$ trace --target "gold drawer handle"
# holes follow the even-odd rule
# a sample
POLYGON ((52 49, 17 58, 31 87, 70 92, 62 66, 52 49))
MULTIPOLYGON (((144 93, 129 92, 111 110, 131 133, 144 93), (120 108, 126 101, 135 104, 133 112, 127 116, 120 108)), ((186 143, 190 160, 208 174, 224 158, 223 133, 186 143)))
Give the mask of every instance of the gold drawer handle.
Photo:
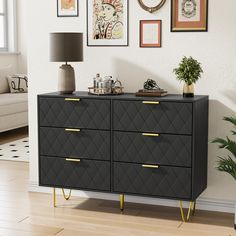
POLYGON ((159 137, 161 135, 157 133, 142 133, 143 136, 155 137, 159 137))
POLYGON ((65 101, 77 101, 78 102, 82 100, 79 98, 65 98, 65 101))
POLYGON ((66 161, 71 162, 80 162, 81 160, 80 159, 66 158, 66 161))
POLYGON ((80 132, 82 130, 78 129, 74 129, 66 128, 65 131, 70 132, 80 132))
POLYGON ((147 165, 143 164, 142 167, 147 168, 155 168, 157 169, 161 166, 157 165, 147 165))
POLYGON ((158 105, 161 103, 158 101, 144 101, 141 103, 145 104, 154 105, 158 105))

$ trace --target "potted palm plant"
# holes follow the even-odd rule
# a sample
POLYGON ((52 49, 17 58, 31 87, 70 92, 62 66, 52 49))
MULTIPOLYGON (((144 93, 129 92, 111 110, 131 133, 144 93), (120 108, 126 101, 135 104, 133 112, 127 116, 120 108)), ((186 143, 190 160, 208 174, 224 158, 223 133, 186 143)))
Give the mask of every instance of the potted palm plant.
POLYGON ((186 97, 194 97, 194 85, 201 76, 201 73, 203 73, 203 71, 201 67, 201 63, 191 57, 187 58, 185 55, 179 65, 179 67, 174 69, 173 71, 175 74, 177 78, 177 80, 185 82, 184 83, 183 92, 183 96, 186 97))
MULTIPOLYGON (((229 157, 219 157, 219 159, 217 163, 217 169, 220 171, 225 172, 229 174, 236 180, 236 142, 227 136, 226 138, 216 138, 211 142, 216 143, 218 143, 220 149, 225 149, 229 151, 230 153, 231 154, 227 156, 229 157)), ((223 119, 228 122, 230 122, 233 126, 233 128, 235 129, 231 130, 233 136, 236 135, 236 116, 232 116, 234 117, 224 117, 223 119)), ((236 204, 235 207, 235 220, 234 227, 236 230, 236 204)))

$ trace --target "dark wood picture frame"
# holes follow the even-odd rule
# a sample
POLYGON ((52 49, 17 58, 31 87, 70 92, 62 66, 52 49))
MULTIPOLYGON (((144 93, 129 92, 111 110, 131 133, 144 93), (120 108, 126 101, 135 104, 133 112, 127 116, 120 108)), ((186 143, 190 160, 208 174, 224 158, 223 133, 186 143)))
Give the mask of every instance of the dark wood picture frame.
POLYGON ((162 20, 140 20, 140 42, 139 44, 140 48, 161 48, 162 46, 162 20), (144 28, 143 28, 145 24, 157 24, 158 26, 157 33, 158 37, 157 38, 157 42, 155 43, 145 43, 143 39, 144 35, 144 28))
POLYGON ((88 2, 92 0, 86 0, 87 8, 87 20, 86 18, 87 27, 86 25, 87 31, 87 46, 90 47, 128 47, 129 45, 129 0, 126 0, 126 9, 125 13, 126 17, 126 27, 127 25, 126 34, 126 43, 124 44, 93 44, 89 41, 91 41, 89 37, 90 36, 89 23, 90 23, 89 16, 89 11, 90 7, 88 2))
POLYGON ((60 11, 59 7, 60 7, 59 1, 62 1, 60 0, 56 0, 57 2, 57 17, 78 17, 79 15, 79 0, 75 0, 76 6, 75 14, 71 14, 71 15, 67 13, 68 14, 61 14, 60 11))
MULTIPOLYGON (((179 1, 184 1, 188 2, 185 0, 171 0, 171 32, 207 32, 208 30, 208 0, 200 0, 199 19, 200 20, 195 20, 197 21, 191 20, 187 21, 187 17, 186 16, 186 21, 179 21, 179 14, 178 16, 179 10, 179 1)), ((193 2, 192 2, 193 4, 195 3, 193 2)), ((195 10, 197 10, 196 7, 195 10)), ((191 0, 193 1, 195 0, 191 0)))

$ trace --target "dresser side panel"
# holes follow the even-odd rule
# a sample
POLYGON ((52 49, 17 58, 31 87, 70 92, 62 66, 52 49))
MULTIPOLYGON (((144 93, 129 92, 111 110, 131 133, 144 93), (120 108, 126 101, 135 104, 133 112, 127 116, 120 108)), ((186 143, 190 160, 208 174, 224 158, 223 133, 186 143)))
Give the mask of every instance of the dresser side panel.
POLYGON ((192 198, 195 199, 206 189, 207 185, 207 180, 208 158, 208 117, 209 101, 207 96, 206 99, 195 102, 193 108, 193 160, 192 179, 193 183, 192 188, 192 198))

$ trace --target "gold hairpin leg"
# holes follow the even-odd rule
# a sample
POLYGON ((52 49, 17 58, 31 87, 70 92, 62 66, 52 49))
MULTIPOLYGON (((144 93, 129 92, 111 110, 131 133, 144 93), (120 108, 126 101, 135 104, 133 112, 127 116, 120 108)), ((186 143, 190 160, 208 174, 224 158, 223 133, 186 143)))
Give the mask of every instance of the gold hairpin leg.
MULTIPOLYGON (((66 190, 62 189, 63 196, 65 200, 69 200, 70 199, 72 190, 70 190, 68 196, 66 196, 65 191, 66 190)), ((56 206, 56 188, 53 188, 53 204, 55 208, 56 206)))
POLYGON ((196 203, 195 201, 191 201, 189 205, 189 207, 186 219, 185 218, 183 208, 183 204, 181 200, 180 203, 180 210, 183 223, 184 222, 188 222, 190 218, 191 212, 193 216, 195 212, 195 207, 196 203))
POLYGON ((53 199, 54 209, 56 206, 56 190, 57 189, 53 188, 53 199))
POLYGON ((120 194, 120 210, 123 211, 124 209, 124 194, 120 194))
POLYGON ((193 202, 192 216, 196 215, 195 214, 196 208, 196 201, 193 202))
POLYGON ((66 196, 65 191, 62 187, 62 190, 63 196, 65 200, 69 200, 70 199, 72 190, 70 190, 68 196, 66 196))

